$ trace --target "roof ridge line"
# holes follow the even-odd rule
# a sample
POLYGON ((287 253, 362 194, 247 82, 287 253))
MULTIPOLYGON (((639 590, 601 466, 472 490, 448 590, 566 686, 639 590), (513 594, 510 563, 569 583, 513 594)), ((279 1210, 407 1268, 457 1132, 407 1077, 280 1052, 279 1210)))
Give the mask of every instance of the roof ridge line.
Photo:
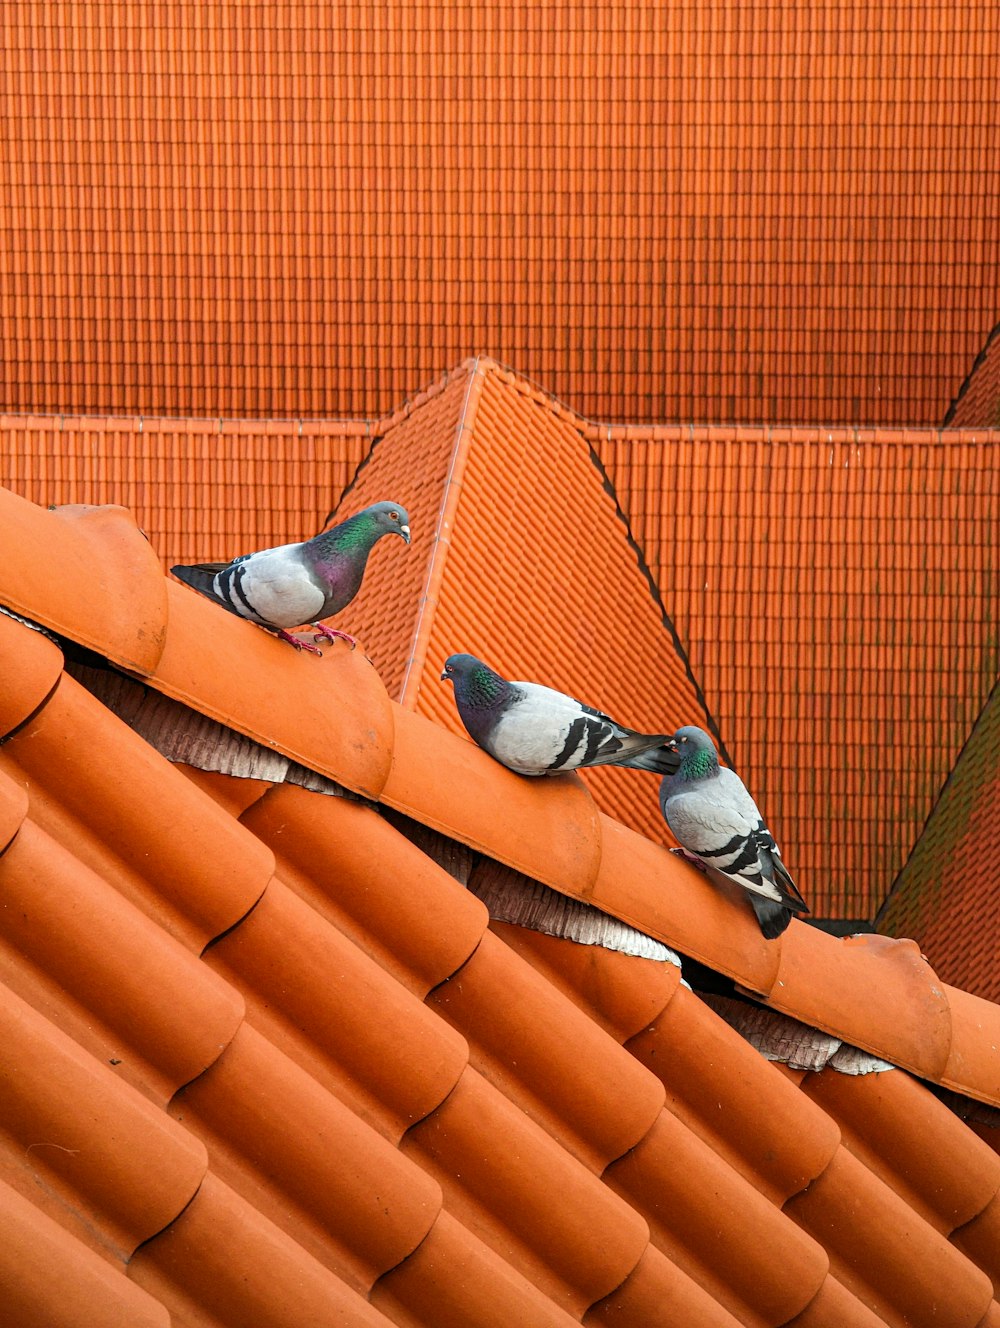
POLYGON ((997 322, 989 332, 985 341, 975 357, 971 366, 950 403, 942 420, 940 428, 945 429, 949 427, 961 401, 968 391, 974 378, 982 364, 985 360, 993 342, 1000 334, 1000 322, 997 322))
POLYGON ((455 431, 448 473, 445 480, 426 578, 420 599, 417 619, 398 703, 409 710, 414 705, 424 669, 434 610, 437 605, 453 528, 455 514, 461 495, 463 476, 486 368, 493 363, 479 355, 464 364, 471 365, 465 394, 455 431))

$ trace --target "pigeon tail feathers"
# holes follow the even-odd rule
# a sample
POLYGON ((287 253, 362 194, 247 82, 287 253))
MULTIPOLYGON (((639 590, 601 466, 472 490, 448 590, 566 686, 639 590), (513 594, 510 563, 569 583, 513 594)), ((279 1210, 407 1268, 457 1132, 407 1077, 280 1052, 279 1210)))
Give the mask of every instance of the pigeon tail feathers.
POLYGON ((793 915, 791 911, 783 905, 748 891, 747 896, 752 906, 762 933, 765 939, 772 940, 780 936, 787 928, 793 915))

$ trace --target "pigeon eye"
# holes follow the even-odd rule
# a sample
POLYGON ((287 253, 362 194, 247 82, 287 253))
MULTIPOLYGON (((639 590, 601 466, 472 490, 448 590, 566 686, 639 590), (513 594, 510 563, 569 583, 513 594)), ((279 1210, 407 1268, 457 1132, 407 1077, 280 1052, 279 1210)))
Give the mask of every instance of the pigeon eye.
POLYGON ((399 514, 395 511, 391 511, 389 514, 389 518, 394 521, 399 521, 399 514))

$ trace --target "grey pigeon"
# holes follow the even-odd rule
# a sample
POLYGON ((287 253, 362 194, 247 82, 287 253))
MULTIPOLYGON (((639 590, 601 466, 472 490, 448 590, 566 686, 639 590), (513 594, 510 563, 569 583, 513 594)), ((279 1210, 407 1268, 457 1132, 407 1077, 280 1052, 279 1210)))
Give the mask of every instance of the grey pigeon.
POLYGON ((705 867, 711 879, 713 871, 744 888, 765 938, 774 939, 786 929, 793 914, 810 912, 783 863, 776 843, 752 797, 735 771, 720 766, 713 739, 699 727, 685 726, 667 740, 680 756, 679 768, 661 781, 660 806, 665 819, 678 844, 705 867))
POLYGON ((623 727, 607 715, 564 694, 537 683, 506 680, 485 663, 471 654, 453 654, 447 659, 441 679, 453 681, 458 712, 472 739, 496 760, 517 773, 530 776, 555 775, 583 767, 617 765, 664 774, 677 768, 680 758, 664 745, 668 735, 642 734, 623 727))
POLYGON ((327 640, 344 639, 354 648, 355 639, 345 632, 327 627, 319 621, 341 611, 359 592, 370 551, 385 534, 397 534, 410 543, 409 517, 400 504, 386 501, 375 504, 303 543, 294 543, 243 555, 226 564, 177 565, 170 569, 175 576, 229 611, 272 631, 299 649, 321 654, 316 647, 305 643, 285 629, 308 623, 327 640))

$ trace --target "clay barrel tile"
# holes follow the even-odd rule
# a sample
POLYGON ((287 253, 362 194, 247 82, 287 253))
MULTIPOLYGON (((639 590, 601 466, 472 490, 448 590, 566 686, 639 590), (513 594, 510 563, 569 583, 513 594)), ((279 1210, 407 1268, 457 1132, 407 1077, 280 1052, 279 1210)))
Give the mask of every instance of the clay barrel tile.
POLYGON ((826 1252, 670 1112, 663 1111, 643 1141, 605 1172, 606 1182, 626 1198, 649 1221, 652 1243, 705 1288, 738 1319, 771 1324, 785 1323, 804 1308, 815 1295, 828 1271, 826 1252), (706 1204, 705 1195, 712 1194, 712 1204, 706 1204))
POLYGON ((665 1096, 660 1082, 490 931, 468 962, 428 998, 432 1005, 470 1040, 474 1066, 585 1164, 599 1174, 611 1162, 639 1142, 658 1115, 665 1096))
POLYGON ((141 1243, 169 1223, 186 1206, 206 1174, 205 1146, 105 1066, 81 1050, 69 1037, 7 989, 0 985, 0 1032, 5 1055, 0 1060, 0 1113, 6 1180, 88 1245, 125 1262, 141 1243))
POLYGON ((741 1322, 726 1309, 705 1289, 650 1243, 630 1275, 611 1293, 594 1304, 584 1316, 582 1322, 587 1326, 628 1324, 628 1328, 663 1328, 664 1324, 683 1324, 685 1328, 741 1328, 741 1322))
POLYGON ((34 713, 52 693, 62 673, 63 657, 59 647, 41 633, 22 624, 7 615, 0 615, 0 671, 4 684, 0 692, 0 736, 6 737, 34 713))
POLYGON ((504 768, 470 742, 446 732, 424 717, 398 710, 393 766, 381 798, 391 807, 551 887, 578 898, 587 898, 597 876, 601 847, 598 813, 588 789, 576 775, 529 780, 504 768))
POLYGON ((24 773, 38 818, 75 853, 86 834, 92 838, 92 865, 109 876, 151 918, 196 951, 237 922, 256 903, 273 871, 273 855, 75 680, 64 674, 45 708, 4 746, 3 758, 24 773), (126 866, 125 874, 115 868, 115 858, 126 866))
POLYGON ((497 1252, 564 1309, 577 1316, 620 1284, 638 1261, 648 1241, 648 1230, 642 1218, 471 1067, 443 1105, 405 1135, 402 1148, 442 1183, 447 1211, 473 1229, 497 1252))
POLYGON ((4 528, 6 550, 0 575, 0 603, 136 673, 147 674, 155 669, 163 649, 167 616, 166 590, 157 555, 124 507, 67 506, 48 512, 4 489, 0 489, 0 524, 4 528))
POLYGON ((925 1218, 946 1235, 966 1224, 987 1208, 1000 1190, 1000 1158, 953 1113, 904 1070, 858 1076, 843 1074, 827 1067, 822 1072, 805 1076, 800 1089, 823 1107, 840 1125, 849 1149, 925 1218))
POLYGON ((249 1022, 374 1127, 397 1142, 407 1128, 435 1108, 453 1088, 469 1059, 466 1040, 276 877, 250 916, 207 951, 206 962, 240 988, 247 1002, 249 1022))
POLYGON ((739 981, 745 988, 766 993, 775 981, 785 937, 776 942, 765 942, 753 915, 736 888, 730 897, 711 884, 704 874, 660 845, 652 843, 606 816, 599 816, 602 850, 600 869, 588 902, 739 981))
POLYGON ((768 1003, 784 1013, 928 1078, 939 1080, 949 1059, 952 1034, 952 1021, 947 998, 915 943, 866 934, 837 940, 814 928, 802 926, 789 930, 782 948, 779 977, 768 995, 768 1003))
POLYGON ((899 1319, 915 1328, 938 1328, 945 1312, 954 1328, 977 1328, 993 1297, 990 1279, 842 1146, 822 1175, 805 1192, 792 1198, 784 1207, 789 1216, 820 1241, 829 1253, 832 1273, 853 1293, 889 1322, 899 1319))
POLYGON ((373 809, 347 799, 319 796, 289 785, 276 786, 243 814, 242 822, 278 855, 281 875, 312 906, 392 974, 421 997, 456 971, 478 945, 489 920, 486 907, 373 809))
POLYGON ((7 982, 62 1026, 72 1029, 76 1040, 100 1060, 115 1061, 119 1074, 163 1106, 178 1087, 202 1071, 230 1040, 244 1015, 243 1002, 239 994, 99 877, 29 820, 0 862, 0 876, 7 905, 0 922, 7 982))
POLYGON ((825 1169, 840 1144, 840 1130, 829 1116, 795 1089, 794 1085, 694 994, 681 986, 670 1004, 646 1031, 633 1038, 626 1046, 663 1082, 667 1092, 666 1106, 726 1160, 778 1204, 805 1187, 825 1169), (718 1103, 727 1102, 726 1111, 719 1111, 718 1103))
POLYGON ((8 847, 18 832, 28 812, 29 801, 27 791, 23 783, 0 769, 0 853, 8 847))
POLYGON ((366 797, 377 797, 386 781, 393 750, 393 707, 374 667, 365 659, 362 642, 355 651, 338 641, 321 658, 295 651, 288 643, 218 607, 186 586, 169 583, 170 623, 161 661, 147 682, 168 696, 366 797))
POLYGON ((6 1323, 22 1328, 149 1328, 170 1328, 170 1315, 163 1305, 128 1279, 124 1272, 92 1251, 9 1186, 0 1181, 0 1291, 6 1323))
POLYGON ((176 1220, 139 1251, 129 1265, 129 1277, 168 1307, 174 1323, 195 1323, 220 1328, 302 1328, 306 1324, 334 1328, 388 1328, 388 1320, 262 1213, 210 1172, 192 1202, 176 1220))
POLYGON ((368 1291, 378 1277, 410 1254, 425 1237, 442 1205, 439 1185, 256 1030, 245 1023, 217 1063, 175 1097, 169 1110, 207 1144, 212 1170, 354 1288, 368 1291))
POLYGON ((623 1042, 650 1025, 672 999, 681 981, 681 970, 673 964, 609 950, 599 945, 584 945, 512 924, 491 920, 489 928, 616 1040, 623 1042))
POLYGON ((788 1328, 884 1328, 885 1320, 832 1276, 828 1275, 816 1295, 806 1308, 789 1323, 788 1328))
POLYGON ((415 1252, 376 1283, 371 1295, 372 1304, 381 1309, 393 1323, 434 1328, 496 1328, 497 1324, 529 1326, 533 1328, 570 1328, 576 1321, 475 1235, 443 1209, 428 1235, 415 1252))
POLYGON ((944 989, 951 1013, 951 1043, 947 1063, 941 1077, 942 1083, 978 1100, 1000 1106, 1000 1005, 947 985, 944 989))
POLYGON ((960 1249, 990 1277, 993 1283, 995 1296, 1000 1296, 1000 1194, 998 1194, 984 1210, 963 1227, 953 1233, 952 1238, 954 1244, 960 1249))

